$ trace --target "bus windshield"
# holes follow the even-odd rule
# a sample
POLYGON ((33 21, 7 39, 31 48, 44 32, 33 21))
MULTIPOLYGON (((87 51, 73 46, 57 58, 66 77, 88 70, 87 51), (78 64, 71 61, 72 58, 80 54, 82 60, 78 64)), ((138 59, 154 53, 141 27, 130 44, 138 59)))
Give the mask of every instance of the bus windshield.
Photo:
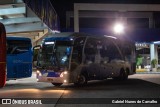
POLYGON ((64 68, 69 66, 69 61, 71 54, 70 56, 71 52, 72 42, 70 41, 56 41, 55 44, 44 44, 41 50, 40 51, 38 59, 38 66, 46 68, 55 66, 58 67, 62 67, 64 68))

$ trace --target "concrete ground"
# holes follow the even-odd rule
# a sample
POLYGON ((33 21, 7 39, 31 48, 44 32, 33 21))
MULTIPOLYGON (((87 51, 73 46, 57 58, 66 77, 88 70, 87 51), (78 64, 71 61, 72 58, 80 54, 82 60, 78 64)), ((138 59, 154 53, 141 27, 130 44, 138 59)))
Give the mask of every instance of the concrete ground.
POLYGON ((65 86, 67 85, 63 85, 60 87, 55 87, 50 83, 37 83, 36 81, 35 74, 34 72, 32 78, 23 79, 8 81, 5 87, 1 89, 0 90, 0 98, 53 98, 47 103, 52 103, 54 104, 36 105, 0 105, 0 107, 29 107, 27 106, 33 107, 31 106, 38 107, 86 107, 84 106, 91 107, 107 107, 105 106, 119 107, 123 106, 124 107, 128 106, 131 107, 135 106, 136 107, 143 107, 141 106, 150 107, 150 106, 159 107, 160 105, 158 104, 109 104, 104 101, 101 104, 100 101, 104 100, 108 101, 111 97, 111 99, 118 98, 127 98, 125 99, 134 98, 138 98, 136 99, 145 98, 158 98, 158 101, 160 101, 160 74, 136 74, 131 76, 130 75, 128 80, 126 81, 118 81, 110 79, 102 81, 94 81, 90 82, 85 86, 81 87, 77 87, 72 84, 65 86), (69 104, 63 104, 63 103, 66 99, 70 101, 69 104), (92 98, 96 98, 93 101, 92 98))

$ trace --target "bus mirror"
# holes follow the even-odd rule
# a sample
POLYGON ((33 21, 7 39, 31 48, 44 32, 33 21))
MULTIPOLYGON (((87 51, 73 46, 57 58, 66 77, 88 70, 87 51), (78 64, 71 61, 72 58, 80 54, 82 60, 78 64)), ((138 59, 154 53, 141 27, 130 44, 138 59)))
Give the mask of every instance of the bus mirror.
POLYGON ((41 47, 40 45, 36 45, 38 46, 34 46, 33 49, 33 66, 36 67, 37 67, 37 60, 39 51, 41 47))
POLYGON ((41 47, 41 45, 37 45, 33 47, 33 50, 39 50, 41 47))
POLYGON ((38 46, 34 46, 33 49, 33 55, 38 55, 38 53, 41 47, 41 45, 36 45, 38 46))

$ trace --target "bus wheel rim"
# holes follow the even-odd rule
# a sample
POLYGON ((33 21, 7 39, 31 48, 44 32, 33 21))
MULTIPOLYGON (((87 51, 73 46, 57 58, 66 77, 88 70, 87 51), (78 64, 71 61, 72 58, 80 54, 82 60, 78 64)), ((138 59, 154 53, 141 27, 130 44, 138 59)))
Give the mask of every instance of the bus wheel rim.
POLYGON ((82 74, 79 78, 79 82, 80 84, 84 84, 86 80, 84 76, 82 74))

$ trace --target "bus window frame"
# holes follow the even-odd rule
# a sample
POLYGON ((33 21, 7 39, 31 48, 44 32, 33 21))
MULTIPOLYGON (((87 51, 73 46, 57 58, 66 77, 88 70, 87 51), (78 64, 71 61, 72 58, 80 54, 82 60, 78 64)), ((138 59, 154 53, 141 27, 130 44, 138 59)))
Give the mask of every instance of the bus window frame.
MULTIPOLYGON (((19 46, 16 46, 17 44, 13 46, 11 51, 8 53, 8 48, 10 48, 10 46, 8 42, 9 41, 16 41, 14 40, 8 40, 6 41, 7 43, 7 48, 6 52, 7 50, 7 55, 17 55, 25 53, 31 51, 32 47, 31 41, 25 40, 15 40, 18 41, 25 41, 29 43, 29 45, 28 46, 24 46, 28 48, 29 49, 24 50, 18 49, 21 48, 19 44, 19 46), (13 50, 14 48, 14 52, 13 50)), ((13 43, 12 42, 12 44, 13 44, 13 43)))

